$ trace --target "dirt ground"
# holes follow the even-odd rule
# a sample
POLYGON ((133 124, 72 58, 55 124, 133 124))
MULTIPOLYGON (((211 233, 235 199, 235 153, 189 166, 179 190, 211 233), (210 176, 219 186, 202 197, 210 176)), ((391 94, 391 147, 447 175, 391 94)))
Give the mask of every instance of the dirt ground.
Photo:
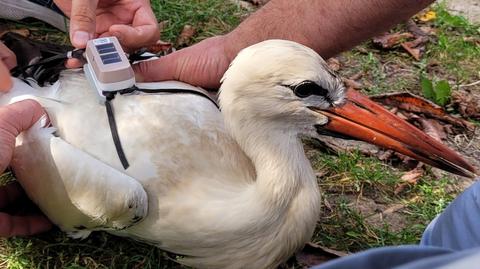
POLYGON ((478 0, 446 0, 446 4, 448 8, 453 14, 462 15, 473 23, 480 23, 480 1, 478 0))

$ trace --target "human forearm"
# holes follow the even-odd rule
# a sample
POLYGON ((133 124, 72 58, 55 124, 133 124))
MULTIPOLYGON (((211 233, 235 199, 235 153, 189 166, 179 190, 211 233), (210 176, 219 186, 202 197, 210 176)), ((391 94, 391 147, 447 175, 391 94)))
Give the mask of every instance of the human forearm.
POLYGON ((247 19, 233 31, 226 36, 227 43, 226 48, 228 56, 231 60, 243 48, 267 39, 286 39, 296 41, 312 48, 325 58, 327 58, 356 45, 362 41, 390 28, 400 22, 407 19, 434 1, 432 0, 324 0, 272 0, 247 19))
POLYGON ((408 18, 434 1, 432 0, 272 0, 248 18, 230 33, 226 35, 207 39, 193 46, 183 49, 154 61, 145 61, 135 66, 138 79, 146 81, 177 80, 208 88, 219 88, 220 80, 230 63, 240 50, 258 42, 268 39, 285 39, 299 42, 312 48, 326 59, 342 51, 346 50, 408 18))

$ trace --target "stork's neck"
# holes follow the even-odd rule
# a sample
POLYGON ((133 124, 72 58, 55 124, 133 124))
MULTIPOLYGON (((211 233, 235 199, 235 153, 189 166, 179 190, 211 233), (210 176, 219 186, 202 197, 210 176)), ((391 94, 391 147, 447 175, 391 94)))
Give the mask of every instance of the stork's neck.
POLYGON ((253 119, 247 120, 244 118, 241 125, 236 125, 234 118, 230 123, 237 126, 232 126, 234 131, 234 136, 246 154, 252 161, 255 167, 257 177, 256 180, 256 186, 257 196, 269 205, 276 205, 277 209, 282 208, 287 209, 300 193, 303 195, 311 195, 312 200, 318 199, 318 187, 313 170, 304 152, 303 146, 296 133, 282 126, 275 126, 275 123, 264 123, 260 124, 253 119))

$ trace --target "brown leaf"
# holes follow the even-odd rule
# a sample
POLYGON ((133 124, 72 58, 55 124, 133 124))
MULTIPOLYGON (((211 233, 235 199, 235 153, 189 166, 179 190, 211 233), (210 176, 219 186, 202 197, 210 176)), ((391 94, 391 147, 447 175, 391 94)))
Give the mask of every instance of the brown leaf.
POLYGON ((404 174, 400 179, 405 182, 412 184, 413 184, 417 183, 419 178, 423 175, 424 170, 420 168, 416 168, 414 169, 409 171, 404 174))
POLYGON ((346 86, 349 87, 356 89, 362 89, 364 86, 360 83, 356 81, 351 79, 343 78, 343 80, 346 86))
POLYGON ((384 33, 383 35, 379 36, 373 38, 373 44, 379 47, 384 49, 388 49, 393 47, 399 44, 403 41, 410 38, 414 37, 414 35, 410 33, 406 32, 402 33, 392 33, 394 34, 384 33))
POLYGON ((416 38, 423 36, 427 36, 429 34, 426 32, 415 23, 414 20, 410 19, 411 20, 408 20, 406 24, 407 30, 413 34, 416 38))
POLYGON ((439 122, 432 119, 419 118, 418 120, 420 123, 424 132, 436 140, 440 142, 445 139, 448 137, 443 129, 443 126, 438 123, 439 122))
POLYGON ((339 60, 336 58, 332 57, 327 60, 327 63, 328 67, 334 71, 336 71, 340 70, 341 65, 339 60))
POLYGON ((403 191, 407 186, 412 184, 416 184, 423 174, 424 170, 420 168, 416 168, 412 170, 405 173, 401 178, 402 182, 404 183, 400 183, 395 189, 393 194, 397 195, 403 191))
POLYGON ((303 249, 295 256, 298 263, 304 266, 309 267, 316 265, 321 264, 334 259, 348 255, 348 253, 334 250, 324 247, 318 245, 313 243, 307 243, 303 249))
POLYGON ((163 20, 165 21, 160 21, 158 24, 159 33, 160 32, 162 32, 165 27, 166 29, 166 27, 169 23, 169 21, 167 20, 163 20))
POLYGON ((147 47, 147 51, 148 51, 155 54, 163 52, 168 52, 172 49, 172 45, 171 43, 160 40, 158 40, 155 44, 147 47))
POLYGON ((452 95, 452 105, 457 108, 460 113, 463 117, 475 119, 480 120, 480 93, 477 91, 471 90, 464 90, 460 89, 453 92, 452 95))
POLYGON ((480 39, 479 37, 469 36, 470 37, 465 37, 462 39, 466 42, 468 42, 478 46, 480 46, 480 39))
POLYGON ((363 71, 360 71, 356 73, 347 79, 353 80, 357 80, 361 78, 363 78, 361 77, 365 74, 364 73, 363 71))
POLYGON ((419 61, 420 59, 420 54, 421 52, 419 48, 414 48, 412 42, 403 42, 405 43, 401 43, 401 45, 415 60, 419 61))
POLYGON ((30 35, 30 31, 27 29, 2 29, 1 28, 0 37, 7 33, 12 32, 20 35, 24 37, 29 37, 30 35))
POLYGON ((180 47, 187 46, 190 42, 192 38, 196 33, 196 29, 193 26, 189 25, 185 25, 183 28, 181 33, 177 39, 176 43, 177 47, 180 47))
POLYGON ((424 49, 423 45, 429 40, 426 36, 421 36, 412 41, 406 42, 401 43, 401 46, 413 57, 418 61, 419 59, 420 61, 421 53, 424 49))
POLYGON ((430 117, 436 118, 449 123, 453 125, 458 127, 465 128, 470 131, 472 131, 476 128, 474 124, 460 118, 454 117, 446 113, 444 109, 430 101, 425 99, 421 97, 407 92, 402 93, 394 93, 372 96, 371 99, 382 104, 397 107, 401 109, 409 112, 422 113, 430 117))

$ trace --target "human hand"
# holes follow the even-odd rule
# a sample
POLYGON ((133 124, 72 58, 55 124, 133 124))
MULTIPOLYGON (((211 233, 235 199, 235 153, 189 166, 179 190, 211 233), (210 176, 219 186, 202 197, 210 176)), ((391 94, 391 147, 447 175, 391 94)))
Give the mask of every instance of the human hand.
POLYGON ((180 50, 156 60, 146 61, 141 62, 133 66, 138 81, 153 81, 176 80, 185 82, 193 85, 207 88, 216 89, 220 86, 220 80, 230 64, 231 59, 230 54, 226 51, 225 40, 225 36, 218 36, 206 39, 192 46, 180 50))
MULTIPOLYGON (((51 222, 44 216, 40 214, 36 214, 24 215, 12 213, 16 206, 21 204, 21 200, 28 200, 19 184, 15 183, 0 187, 0 225, 0 237, 22 236, 40 233, 48 230, 52 228, 51 222)), ((4 171, 11 161, 15 145, 15 139, 18 134, 29 128, 41 118, 45 113, 39 104, 32 100, 26 100, 9 105, 0 108, 0 175, 4 171)))
POLYGON ((0 43, 0 92, 5 92, 9 90, 12 86, 12 81, 10 75, 10 71, 8 71, 17 65, 16 61, 16 57, 14 53, 10 50, 1 42, 0 43))
MULTIPOLYGON (((109 36, 116 36, 122 45, 126 50, 133 50, 144 46, 153 44, 159 39, 160 35, 157 21, 151 8, 149 0, 54 0, 55 4, 70 18, 70 38, 74 47, 79 48, 85 48, 87 41, 94 38, 109 36)), ((67 63, 67 67, 78 67, 78 60, 70 59, 67 63)))

